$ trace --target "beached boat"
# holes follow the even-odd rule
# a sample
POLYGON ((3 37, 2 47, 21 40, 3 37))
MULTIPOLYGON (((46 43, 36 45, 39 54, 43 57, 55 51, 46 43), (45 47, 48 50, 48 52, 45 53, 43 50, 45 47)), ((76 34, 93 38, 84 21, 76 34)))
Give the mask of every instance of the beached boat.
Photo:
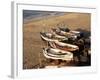
POLYGON ((78 37, 83 37, 83 32, 76 30, 68 30, 70 29, 63 27, 65 28, 60 27, 58 28, 62 31, 61 32, 65 33, 68 32, 77 36, 78 37))
POLYGON ((75 45, 70 44, 57 41, 53 41, 55 42, 49 42, 50 47, 63 50, 68 51, 75 51, 79 49, 79 47, 75 45))
POLYGON ((83 36, 83 32, 76 30, 69 30, 68 28, 64 28, 60 27, 56 29, 54 28, 52 29, 53 33, 63 36, 65 36, 74 40, 78 38, 84 37, 83 36))
POLYGON ((69 31, 69 32, 64 31, 59 29, 52 29, 52 33, 55 34, 62 36, 64 36, 68 38, 73 40, 77 39, 78 35, 75 34, 69 31))
POLYGON ((49 42, 50 40, 50 42, 58 40, 67 40, 69 39, 64 36, 56 35, 55 35, 51 33, 40 32, 40 35, 42 39, 49 42))
POLYGON ((65 27, 59 27, 60 30, 65 32, 69 32, 71 30, 69 28, 65 27))
POLYGON ((68 29, 70 28, 64 27, 59 27, 60 30, 66 32, 70 32, 75 34, 79 34, 80 32, 81 31, 73 30, 68 29))
POLYGON ((73 53, 66 51, 58 49, 48 48, 43 48, 43 53, 45 57, 51 59, 55 59, 68 60, 73 60, 73 53))

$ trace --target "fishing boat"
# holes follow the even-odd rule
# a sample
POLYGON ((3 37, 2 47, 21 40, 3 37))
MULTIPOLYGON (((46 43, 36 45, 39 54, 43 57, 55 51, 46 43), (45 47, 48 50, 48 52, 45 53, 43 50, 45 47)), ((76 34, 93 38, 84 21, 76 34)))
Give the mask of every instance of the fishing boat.
POLYGON ((55 42, 49 42, 50 47, 57 49, 59 49, 67 51, 75 51, 79 49, 79 47, 75 45, 70 44, 57 41, 53 41, 55 42))
POLYGON ((69 28, 65 27, 59 27, 60 30, 65 32, 69 32, 71 30, 69 28))
POLYGON ((48 48, 43 48, 43 53, 45 57, 50 59, 54 59, 67 60, 73 60, 73 53, 66 51, 58 49, 48 48))
POLYGON ((64 36, 70 39, 75 40, 77 39, 78 35, 74 34, 74 33, 69 31, 69 32, 64 31, 59 29, 56 29, 52 28, 52 33, 55 34, 62 36, 64 36))
POLYGON ((83 32, 82 31, 74 30, 69 30, 69 29, 64 27, 63 29, 63 27, 59 27, 60 31, 61 29, 61 32, 65 33, 68 32, 77 36, 78 37, 83 37, 83 32))
POLYGON ((75 39, 83 37, 84 33, 82 31, 74 30, 70 30, 69 28, 63 27, 58 27, 57 29, 53 28, 52 27, 52 31, 56 34, 57 34, 68 37, 68 38, 72 37, 70 38, 75 39))
POLYGON ((80 32, 81 31, 73 30, 68 29, 70 28, 64 27, 59 27, 60 30, 66 32, 70 32, 75 34, 79 34, 80 32))
POLYGON ((40 33, 41 38, 45 41, 49 41, 47 42, 51 41, 50 42, 58 40, 66 40, 64 39, 68 40, 69 39, 64 36, 56 35, 51 33, 41 32, 40 33))

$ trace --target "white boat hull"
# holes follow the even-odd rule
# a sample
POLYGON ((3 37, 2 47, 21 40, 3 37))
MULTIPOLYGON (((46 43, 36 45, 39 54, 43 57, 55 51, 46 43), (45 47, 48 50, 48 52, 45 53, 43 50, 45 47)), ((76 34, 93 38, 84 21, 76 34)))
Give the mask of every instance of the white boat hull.
POLYGON ((55 55, 51 53, 47 52, 48 47, 47 49, 46 47, 43 51, 43 53, 45 57, 50 59, 54 59, 67 60, 68 61, 73 60, 73 53, 61 50, 57 49, 55 49, 56 51, 57 52, 61 55, 55 55), (62 55, 58 52, 60 51, 67 54, 63 55, 62 55))

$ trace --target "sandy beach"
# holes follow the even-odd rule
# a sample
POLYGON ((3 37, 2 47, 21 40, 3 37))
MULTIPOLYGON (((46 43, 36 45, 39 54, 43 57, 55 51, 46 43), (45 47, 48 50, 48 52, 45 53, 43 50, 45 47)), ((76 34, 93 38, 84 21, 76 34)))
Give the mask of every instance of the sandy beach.
POLYGON ((40 33, 42 31, 46 32, 50 32, 51 28, 57 28, 59 26, 63 26, 67 27, 68 25, 68 28, 72 30, 81 29, 85 30, 90 31, 91 24, 90 26, 91 15, 87 13, 68 13, 67 15, 67 13, 63 15, 55 16, 48 17, 37 19, 32 19, 27 22, 23 22, 23 68, 26 69, 30 69, 37 68, 38 65, 43 64, 48 65, 46 64, 45 63, 46 58, 44 56, 42 52, 42 48, 45 47, 46 47, 46 43, 45 43, 41 40, 40 33))

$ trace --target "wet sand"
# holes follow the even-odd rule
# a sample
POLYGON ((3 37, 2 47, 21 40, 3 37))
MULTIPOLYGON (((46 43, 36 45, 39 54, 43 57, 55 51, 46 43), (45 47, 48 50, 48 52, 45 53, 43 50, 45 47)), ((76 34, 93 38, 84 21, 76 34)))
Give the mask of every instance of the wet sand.
POLYGON ((28 69, 37 68, 39 64, 40 66, 42 64, 47 65, 45 62, 46 58, 43 56, 42 49, 44 47, 46 47, 46 43, 43 42, 40 36, 40 33, 41 31, 50 32, 51 28, 57 28, 59 26, 68 26, 69 29, 73 30, 77 29, 81 29, 85 30, 90 31, 90 19, 91 21, 90 16, 91 18, 90 14, 75 13, 71 13, 69 14, 62 15, 58 16, 55 16, 47 18, 40 19, 36 20, 35 18, 35 20, 33 19, 27 22, 28 23, 22 22, 24 23, 23 26, 23 67, 24 69, 28 69))

